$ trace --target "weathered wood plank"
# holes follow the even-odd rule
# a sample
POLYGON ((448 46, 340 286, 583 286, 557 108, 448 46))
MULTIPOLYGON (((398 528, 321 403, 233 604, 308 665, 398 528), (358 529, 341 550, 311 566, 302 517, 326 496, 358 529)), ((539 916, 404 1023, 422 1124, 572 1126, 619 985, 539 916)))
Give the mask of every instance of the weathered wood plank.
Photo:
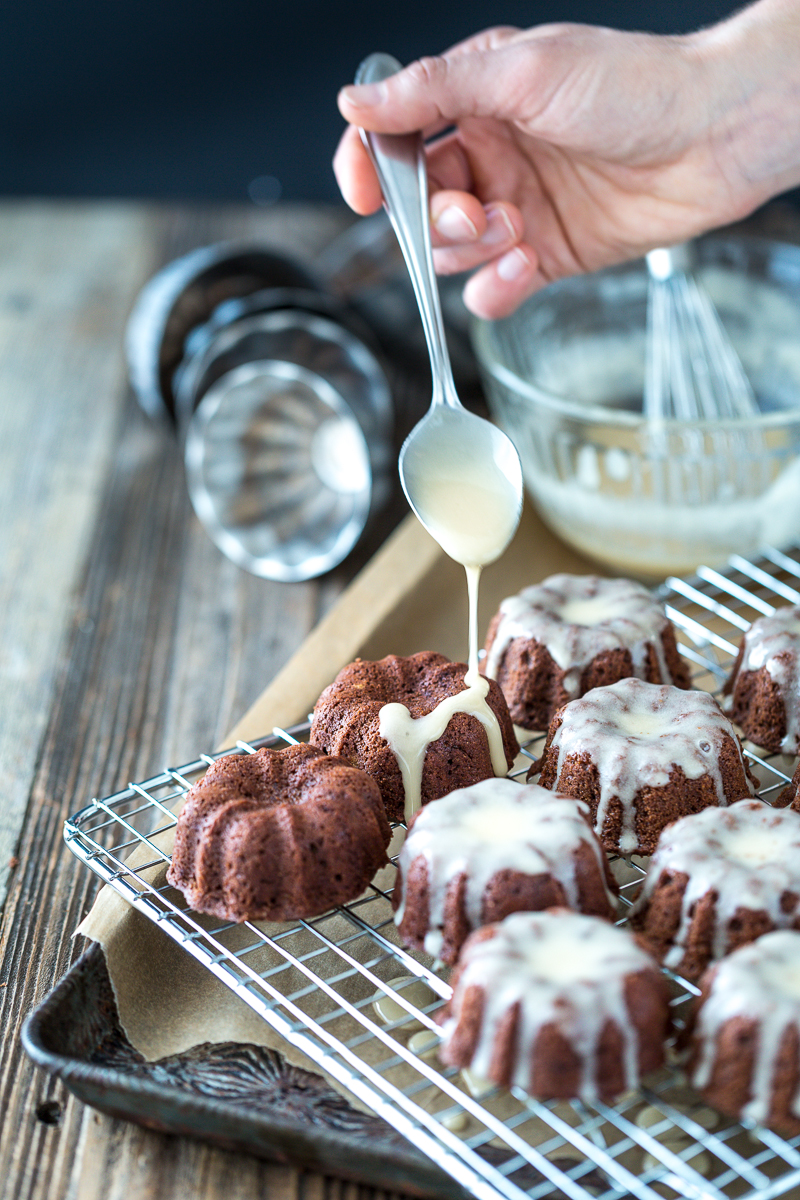
POLYGON ((87 800, 215 745, 287 659, 357 567, 357 558, 321 584, 279 585, 251 577, 225 561, 201 530, 188 503, 178 445, 139 411, 124 382, 121 335, 138 284, 161 262, 210 239, 255 236, 290 253, 312 257, 348 219, 341 212, 298 208, 265 213, 249 210, 190 212, 114 205, 0 206, 0 548, 0 609, 4 650, 13 650, 4 726, 0 725, 0 761, 8 789, 0 837, 1 866, 19 839, 0 936, 0 1195, 28 1200, 116 1198, 257 1196, 355 1199, 356 1189, 103 1117, 82 1106, 24 1056, 17 1037, 22 1019, 62 975, 77 952, 69 938, 96 890, 92 877, 62 846, 63 818, 87 800))
POLYGON ((32 769, 45 721, 59 645, 95 514, 99 490, 108 466, 114 428, 118 422, 123 369, 118 334, 134 294, 150 270, 152 249, 143 237, 143 213, 126 205, 102 207, 59 206, 37 203, 14 205, 0 205, 0 610, 3 632, 0 642, 0 676, 3 682, 3 719, 0 723, 0 773, 5 782, 0 818, 0 905, 4 896, 7 873, 28 801, 32 769))

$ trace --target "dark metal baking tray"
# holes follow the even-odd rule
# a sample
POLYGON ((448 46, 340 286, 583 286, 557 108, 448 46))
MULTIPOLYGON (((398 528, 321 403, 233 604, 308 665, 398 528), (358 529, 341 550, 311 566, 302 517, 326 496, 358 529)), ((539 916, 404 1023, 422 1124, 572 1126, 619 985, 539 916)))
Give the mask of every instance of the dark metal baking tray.
MULTIPOLYGON (((356 1110, 320 1077, 290 1065, 278 1053, 261 1046, 236 1043, 205 1044, 155 1062, 147 1062, 130 1044, 121 1028, 102 948, 94 942, 23 1024, 22 1043, 34 1062, 61 1080, 78 1099, 100 1111, 156 1130, 186 1135, 276 1162, 316 1170, 359 1183, 445 1200, 463 1200, 467 1193, 384 1121, 356 1110)), ((485 1157, 500 1162, 506 1155, 486 1146, 485 1157)), ((528 1187, 542 1178, 531 1168, 528 1187)))

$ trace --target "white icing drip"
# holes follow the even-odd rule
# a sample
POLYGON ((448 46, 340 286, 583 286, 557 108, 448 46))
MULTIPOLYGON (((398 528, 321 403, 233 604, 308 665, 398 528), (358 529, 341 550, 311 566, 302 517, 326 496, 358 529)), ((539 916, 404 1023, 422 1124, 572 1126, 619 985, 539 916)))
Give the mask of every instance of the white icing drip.
MULTIPOLYGON (((459 873, 466 872, 465 912, 472 930, 483 924, 483 895, 491 879, 500 871, 508 869, 531 876, 549 873, 563 886, 568 906, 579 907, 575 854, 579 846, 588 846, 595 858, 611 909, 615 899, 605 884, 604 853, 585 820, 588 809, 582 802, 558 795, 537 785, 521 786, 509 778, 488 780, 453 792, 425 808, 417 818, 400 852, 399 863, 400 875, 407 880, 411 863, 421 855, 426 861, 429 898, 429 930, 425 938, 425 950, 435 958, 442 952, 445 901, 448 886, 459 873)), ((394 920, 400 925, 405 911, 405 888, 394 920)))
POLYGON ((481 572, 481 566, 466 566, 466 572, 468 591, 469 619, 469 639, 468 670, 465 676, 465 683, 469 686, 473 685, 480 677, 479 668, 478 643, 478 601, 481 572))
POLYGON ((726 804, 718 758, 724 734, 730 735, 738 746, 733 728, 711 694, 644 682, 630 677, 610 686, 594 689, 565 707, 561 724, 550 743, 558 752, 556 788, 567 756, 587 753, 597 767, 601 794, 594 827, 601 834, 611 799, 618 798, 622 807, 622 826, 618 846, 623 853, 635 852, 638 843, 635 831, 635 795, 643 786, 662 787, 668 784, 672 766, 679 766, 687 778, 696 779, 708 773, 714 783, 719 805, 726 804))
POLYGON ((445 698, 429 713, 417 718, 412 717, 407 707, 398 702, 383 705, 379 714, 379 731, 396 757, 402 775, 405 795, 405 819, 407 824, 421 805, 421 786, 425 755, 428 745, 442 736, 452 716, 459 712, 467 713, 477 718, 484 727, 488 740, 494 775, 505 776, 508 770, 501 729, 496 716, 486 700, 489 689, 489 681, 480 675, 465 689, 445 698))
POLYGON ((452 1004, 452 1014, 442 1028, 447 1041, 458 1021, 460 999, 473 984, 485 990, 482 1025, 470 1069, 479 1076, 488 1077, 497 1027, 512 1005, 520 1004, 513 1083, 534 1093, 533 1052, 537 1037, 545 1025, 555 1024, 574 1048, 583 1065, 579 1096, 590 1104, 598 1098, 596 1060, 602 1029, 610 1018, 618 1027, 623 1037, 623 1061, 627 1088, 634 1087, 638 1077, 638 1039, 626 1006, 624 988, 626 976, 652 966, 650 958, 626 932, 601 919, 556 909, 540 913, 515 913, 497 924, 495 936, 472 945, 461 961, 465 964, 452 1004))
POLYGON ((581 672, 595 656, 604 651, 627 648, 631 654, 634 675, 643 679, 646 671, 648 647, 653 646, 663 682, 670 682, 672 678, 664 657, 661 636, 668 623, 663 610, 645 587, 629 580, 557 574, 504 600, 500 606, 501 617, 484 666, 485 673, 494 679, 507 648, 515 638, 533 639, 545 646, 556 664, 565 672, 564 685, 568 695, 577 696, 581 672))
POLYGON ((421 805, 421 785, 426 747, 442 735, 455 712, 466 712, 476 717, 486 729, 494 775, 506 775, 507 765, 502 734, 496 715, 486 701, 489 686, 478 670, 478 596, 481 567, 497 559, 511 540, 519 522, 521 506, 521 485, 516 485, 501 463, 486 455, 485 446, 469 440, 458 446, 435 439, 425 442, 425 454, 417 450, 416 466, 405 482, 412 485, 416 514, 446 553, 466 568, 469 599, 469 659, 464 691, 442 701, 432 713, 413 719, 406 707, 398 703, 385 705, 379 713, 379 731, 388 743, 400 766, 405 794, 405 819, 407 824, 421 805))
POLYGON ((787 606, 777 610, 772 616, 757 619, 744 634, 744 652, 740 671, 757 671, 764 667, 780 689, 785 708, 786 732, 780 748, 784 753, 794 755, 800 748, 800 606, 787 606))
MULTIPOLYGON (((742 1117, 761 1123, 765 1121, 769 1113, 772 1084, 781 1040, 787 1028, 793 1025, 800 1028, 800 932, 779 930, 764 935, 755 942, 737 950, 717 964, 715 977, 707 998, 699 1010, 695 1034, 701 1051, 691 1077, 693 1084, 701 1089, 709 1083, 716 1053, 716 1041, 719 1030, 728 1019, 738 1016, 759 1020, 749 1101, 742 1110, 742 1117)), ((795 1095, 791 1107, 794 1114, 800 1118, 800 1095, 795 1095)))
POLYGON ((453 464, 442 463, 441 457, 431 457, 428 473, 415 473, 413 488, 415 509, 426 528, 449 556, 462 565, 487 565, 499 557, 510 541, 518 525, 520 510, 519 494, 515 486, 496 465, 491 471, 484 470, 476 477, 481 464, 473 463, 472 474, 468 473, 463 457, 453 464))
POLYGON ((776 928, 788 928, 798 916, 798 900, 788 913, 781 908, 782 893, 789 891, 800 897, 800 814, 788 809, 775 809, 759 800, 741 800, 725 808, 709 808, 678 820, 663 831, 632 915, 646 907, 664 871, 687 873, 688 880, 682 900, 680 924, 664 964, 676 968, 684 956, 695 904, 710 891, 716 893, 716 920, 711 954, 715 961, 726 953, 729 944, 728 927, 738 907, 766 912, 776 928))

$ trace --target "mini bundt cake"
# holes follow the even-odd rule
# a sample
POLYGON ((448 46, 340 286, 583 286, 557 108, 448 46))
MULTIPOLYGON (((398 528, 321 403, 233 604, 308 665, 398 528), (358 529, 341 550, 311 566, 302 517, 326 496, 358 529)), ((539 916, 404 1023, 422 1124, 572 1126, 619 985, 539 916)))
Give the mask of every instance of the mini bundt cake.
POLYGON ((783 790, 778 798, 777 803, 779 807, 790 806, 796 811, 800 811, 800 762, 798 762, 792 777, 790 781, 783 790))
POLYGON ((660 962, 690 980, 696 980, 711 962, 772 930, 782 928, 800 929, 800 815, 790 809, 776 809, 758 800, 741 800, 725 808, 709 808, 674 822, 663 831, 630 918, 631 927, 642 935, 660 962))
POLYGON ((605 855, 588 820, 587 806, 534 785, 521 785, 507 778, 486 780, 455 792, 420 810, 412 820, 398 860, 398 876, 393 895, 396 922, 404 942, 452 966, 468 933, 517 911, 533 911, 562 906, 611 920, 616 916, 615 897, 619 894, 605 855))
POLYGON ((527 730, 546 730, 556 710, 592 689, 632 676, 651 682, 690 687, 689 669, 678 651, 674 630, 663 610, 645 587, 629 580, 558 574, 503 601, 489 627, 481 670, 501 685, 514 723, 527 730))
POLYGON ((775 1128, 789 1136, 800 1135, 800 932, 778 929, 735 951, 710 968, 702 977, 700 994, 681 1040, 689 1050, 687 1069, 689 1079, 707 1103, 728 1116, 775 1128))
POLYGON ((505 776, 519 749, 505 700, 497 683, 479 677, 471 688, 466 683, 467 664, 455 663, 432 651, 405 657, 390 655, 378 661, 357 660, 344 668, 320 696, 313 713, 310 741, 330 754, 341 756, 369 773, 378 783, 390 821, 408 821, 419 807, 454 790, 497 775, 505 776))
POLYGON ((777 610, 773 615, 758 618, 744 634, 730 678, 726 681, 724 692, 731 695, 729 715, 749 740, 770 752, 794 755, 800 752, 800 667, 797 662, 800 651, 800 606, 787 606, 777 610))
POLYGON ((470 935, 464 945, 452 979, 453 995, 441 1014, 443 1041, 439 1054, 445 1064, 469 1068, 474 1074, 503 1086, 517 1085, 539 1099, 611 1100, 637 1085, 640 1076, 662 1065, 670 1023, 668 986, 656 963, 629 932, 601 919, 558 908, 538 913, 515 913, 470 935))
POLYGON ((633 677, 593 691, 564 706, 552 719, 542 757, 531 772, 541 769, 539 784, 583 800, 589 805, 594 825, 604 849, 625 854, 653 854, 662 829, 672 821, 712 805, 726 805, 755 793, 735 730, 710 694, 643 682, 633 677))
POLYGON ((178 818, 168 882, 182 891, 193 909, 232 921, 257 920, 283 921, 312 917, 358 896, 388 859, 385 852, 392 834, 376 784, 363 772, 306 744, 263 750, 251 755, 228 755, 217 760, 190 790, 178 818))

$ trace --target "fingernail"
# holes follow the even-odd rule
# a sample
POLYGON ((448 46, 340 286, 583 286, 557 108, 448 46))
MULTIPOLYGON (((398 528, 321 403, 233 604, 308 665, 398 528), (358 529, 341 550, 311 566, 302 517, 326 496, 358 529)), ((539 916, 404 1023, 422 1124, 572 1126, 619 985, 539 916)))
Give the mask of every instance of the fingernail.
POLYGON ((524 251, 520 247, 516 247, 498 259, 496 266, 497 275, 506 282, 511 282, 519 278, 530 269, 530 262, 524 251))
POLYGON ((359 108, 373 107, 383 102, 384 96, 384 89, 381 83, 373 84, 349 85, 341 89, 340 96, 348 102, 351 106, 359 108))
POLYGON ((477 237, 477 228, 464 212, 454 204, 443 209, 441 213, 435 218, 434 223, 439 234, 445 239, 455 242, 474 241, 477 237))
POLYGON ((480 240, 482 245, 495 245, 512 240, 516 240, 516 234, 513 224, 503 208, 499 208, 486 209, 487 221, 487 227, 480 240))

